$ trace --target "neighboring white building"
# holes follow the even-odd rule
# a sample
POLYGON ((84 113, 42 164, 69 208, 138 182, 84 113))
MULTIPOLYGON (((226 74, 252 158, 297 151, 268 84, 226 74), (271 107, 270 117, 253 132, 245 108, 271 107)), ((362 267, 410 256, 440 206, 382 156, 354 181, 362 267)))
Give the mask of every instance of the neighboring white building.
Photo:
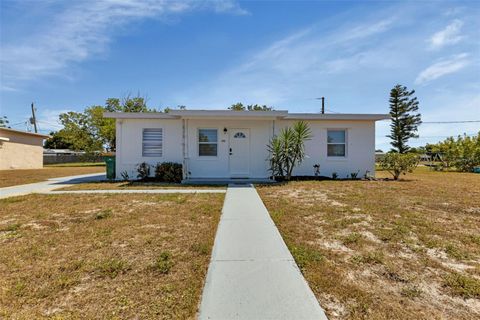
POLYGON ((241 111, 219 110, 173 110, 168 113, 105 113, 105 118, 116 118, 116 176, 121 179, 121 173, 126 171, 130 177, 137 177, 136 166, 143 161, 153 165, 162 162, 175 162, 183 164, 185 179, 220 178, 268 178, 270 174, 269 170, 267 145, 272 137, 279 133, 281 129, 301 120, 308 122, 313 135, 312 139, 306 142, 306 158, 294 171, 294 175, 314 175, 314 164, 320 164, 320 176, 331 176, 335 171, 339 178, 345 178, 353 172, 360 172, 359 177, 368 171, 373 175, 375 168, 375 121, 389 118, 388 114, 332 114, 290 113, 286 111, 241 111))

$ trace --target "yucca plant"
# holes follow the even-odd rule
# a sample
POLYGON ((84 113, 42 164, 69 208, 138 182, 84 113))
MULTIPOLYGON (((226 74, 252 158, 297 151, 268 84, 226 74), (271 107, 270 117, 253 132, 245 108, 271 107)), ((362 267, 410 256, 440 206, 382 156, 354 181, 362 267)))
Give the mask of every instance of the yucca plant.
POLYGON ((270 155, 269 161, 270 163, 270 170, 274 177, 281 177, 287 180, 290 180, 292 175, 293 169, 303 161, 306 155, 305 152, 305 141, 310 140, 312 135, 308 124, 302 121, 298 121, 293 126, 282 129, 278 136, 272 138, 268 147, 270 155))
POLYGON ((268 161, 269 159, 270 169, 273 177, 284 177, 284 170, 283 163, 284 165, 283 154, 283 148, 282 143, 279 137, 277 135, 271 139, 269 144, 267 147, 270 155, 268 161))

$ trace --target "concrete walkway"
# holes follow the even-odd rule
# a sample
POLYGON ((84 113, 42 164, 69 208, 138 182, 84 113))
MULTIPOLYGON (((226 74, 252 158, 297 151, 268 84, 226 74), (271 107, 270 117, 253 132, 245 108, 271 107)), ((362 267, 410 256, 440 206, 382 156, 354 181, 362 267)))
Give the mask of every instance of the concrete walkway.
POLYGON ((0 199, 5 198, 24 195, 32 193, 37 193, 46 192, 80 183, 91 182, 103 180, 106 178, 104 173, 97 173, 93 174, 88 174, 71 176, 55 178, 52 178, 42 182, 20 185, 8 187, 0 188, 0 199))
POLYGON ((199 319, 327 319, 311 290, 302 275, 255 189, 250 186, 230 186, 227 190, 223 211, 217 232, 211 260, 205 285, 203 292, 199 315, 199 319))

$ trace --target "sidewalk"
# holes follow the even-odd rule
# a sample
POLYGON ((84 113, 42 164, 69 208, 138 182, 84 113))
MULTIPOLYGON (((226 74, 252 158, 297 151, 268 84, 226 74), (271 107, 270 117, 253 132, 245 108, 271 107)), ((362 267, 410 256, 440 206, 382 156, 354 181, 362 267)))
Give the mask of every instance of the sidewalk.
POLYGON ((217 232, 211 260, 201 302, 199 319, 327 319, 324 313, 306 282, 256 191, 253 187, 245 186, 230 186, 227 191, 221 219, 217 232))
POLYGON ((20 185, 8 187, 0 188, 0 199, 5 198, 24 195, 32 193, 38 193, 47 192, 79 183, 97 181, 105 179, 105 173, 96 173, 94 174, 88 174, 71 176, 55 178, 52 178, 42 182, 20 185))

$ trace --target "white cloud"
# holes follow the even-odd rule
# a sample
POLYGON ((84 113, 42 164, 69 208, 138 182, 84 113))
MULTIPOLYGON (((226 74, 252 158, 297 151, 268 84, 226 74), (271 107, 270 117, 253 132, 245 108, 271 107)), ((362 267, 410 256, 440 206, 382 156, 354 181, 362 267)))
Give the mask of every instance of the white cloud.
POLYGON ((80 1, 72 1, 64 10, 57 14, 53 14, 48 25, 36 26, 31 35, 20 37, 8 43, 2 43, 0 59, 0 66, 2 70, 2 86, 4 90, 14 89, 18 82, 35 79, 52 74, 68 77, 68 73, 64 70, 72 63, 82 62, 105 51, 115 32, 120 27, 124 27, 132 22, 147 18, 157 18, 164 19, 187 12, 195 10, 210 10, 223 13, 242 14, 247 13, 233 0, 207 1, 153 0, 84 0, 80 1))
POLYGON ((38 124, 39 129, 43 132, 57 131, 63 128, 59 120, 59 116, 61 113, 65 113, 70 111, 72 110, 64 109, 43 109, 40 113, 37 118, 38 124))
POLYGON ((461 20, 455 19, 446 27, 442 30, 434 34, 429 40, 432 49, 438 49, 448 45, 451 45, 457 43, 463 39, 464 39, 464 36, 460 34, 461 29, 463 25, 463 23, 461 20))
MULTIPOLYGON (((343 22, 337 25, 333 31, 325 30, 323 25, 317 24, 301 29, 282 38, 260 49, 244 59, 243 62, 224 71, 207 83, 202 83, 173 99, 192 107, 199 107, 222 108, 235 102, 270 104, 279 108, 288 100, 303 99, 312 99, 312 105, 318 104, 314 99, 319 91, 328 92, 325 87, 338 80, 340 75, 352 74, 362 68, 377 68, 380 60, 383 67, 388 67, 392 63, 399 65, 404 62, 393 61, 396 54, 375 49, 375 44, 386 32, 394 27, 395 17, 388 17, 381 19, 376 16, 357 23, 343 22)), ((303 107, 303 111, 308 111, 307 102, 303 107)))
POLYGON ((453 56, 447 59, 441 60, 433 64, 422 71, 420 73, 415 80, 415 84, 424 84, 431 81, 446 75, 454 73, 464 68, 470 64, 467 53, 462 53, 453 56))

